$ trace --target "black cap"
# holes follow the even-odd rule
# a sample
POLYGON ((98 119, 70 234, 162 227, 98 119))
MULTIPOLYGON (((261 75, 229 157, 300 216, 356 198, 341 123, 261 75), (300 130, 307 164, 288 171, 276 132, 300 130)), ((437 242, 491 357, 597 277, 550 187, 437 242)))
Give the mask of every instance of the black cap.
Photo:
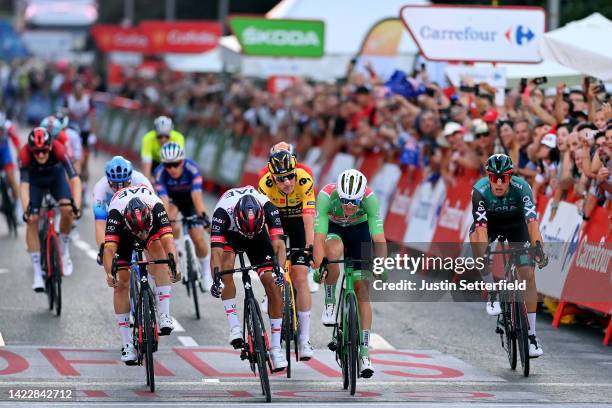
POLYGON ((355 94, 370 94, 370 90, 365 86, 361 85, 362 86, 358 86, 355 91, 355 94))

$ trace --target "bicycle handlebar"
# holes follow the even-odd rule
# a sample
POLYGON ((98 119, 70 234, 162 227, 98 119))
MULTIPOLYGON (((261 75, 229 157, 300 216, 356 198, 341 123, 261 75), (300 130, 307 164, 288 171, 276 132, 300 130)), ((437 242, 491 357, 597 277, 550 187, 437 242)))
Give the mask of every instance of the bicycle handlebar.
POLYGON ((263 267, 272 266, 274 273, 278 273, 278 263, 275 255, 271 261, 266 261, 260 264, 256 265, 252 265, 231 269, 224 270, 220 271, 216 270, 217 268, 213 271, 213 277, 214 283, 218 285, 222 276, 237 273, 241 273, 248 272, 251 270, 255 270, 263 267))
POLYGON ((167 259, 151 260, 131 262, 127 262, 123 261, 121 262, 117 261, 117 253, 113 259, 111 272, 113 277, 113 283, 116 279, 117 270, 121 267, 136 265, 140 265, 144 266, 158 264, 167 264, 171 271, 173 280, 176 276, 176 262, 172 253, 169 253, 167 259))

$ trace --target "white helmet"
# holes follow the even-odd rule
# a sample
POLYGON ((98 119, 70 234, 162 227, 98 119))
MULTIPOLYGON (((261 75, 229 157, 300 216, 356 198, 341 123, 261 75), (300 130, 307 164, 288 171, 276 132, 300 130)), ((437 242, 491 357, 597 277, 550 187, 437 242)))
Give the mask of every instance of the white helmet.
POLYGON ((160 153, 160 159, 162 163, 175 163, 181 161, 185 159, 185 154, 184 150, 178 143, 172 142, 168 142, 162 146, 160 153))
POLYGON ((366 177, 359 171, 355 169, 350 169, 341 173, 338 177, 336 185, 336 189, 338 194, 341 199, 347 199, 352 200, 357 199, 361 199, 365 193, 367 182, 366 177))
POLYGON ((173 124, 172 119, 166 116, 160 116, 155 119, 154 124, 155 131, 159 134, 165 135, 169 135, 173 128, 173 124))

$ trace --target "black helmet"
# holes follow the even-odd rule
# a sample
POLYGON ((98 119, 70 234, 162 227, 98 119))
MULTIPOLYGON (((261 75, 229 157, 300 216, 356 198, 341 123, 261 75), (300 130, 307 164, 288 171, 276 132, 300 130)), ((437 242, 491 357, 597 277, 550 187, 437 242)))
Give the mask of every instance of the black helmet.
POLYGON ((296 161, 295 157, 289 151, 285 150, 280 150, 272 154, 269 158, 268 164, 268 168, 271 174, 276 175, 284 175, 291 172, 295 170, 296 166, 296 161))
POLYGON ((148 205, 139 198, 134 196, 128 203, 123 213, 125 221, 129 230, 135 235, 138 236, 144 233, 148 233, 152 229, 153 219, 152 212, 148 205))
POLYGON ((252 238, 262 230, 264 225, 264 211, 259 201, 252 195, 244 195, 237 203, 234 208, 233 214, 234 220, 240 234, 248 238, 252 238))
POLYGON ((486 169, 487 173, 494 174, 494 175, 511 174, 513 173, 513 164, 511 159, 508 155, 504 154, 492 154, 487 161, 486 169))

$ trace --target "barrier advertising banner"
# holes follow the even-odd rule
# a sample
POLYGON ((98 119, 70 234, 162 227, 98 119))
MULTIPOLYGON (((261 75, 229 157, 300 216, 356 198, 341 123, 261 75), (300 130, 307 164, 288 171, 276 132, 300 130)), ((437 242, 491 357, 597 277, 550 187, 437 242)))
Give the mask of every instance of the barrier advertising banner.
POLYGON ((150 42, 155 53, 202 53, 216 48, 221 35, 221 25, 215 21, 161 21, 152 20, 148 21, 144 21, 139 25, 149 38, 150 42))
POLYGON ((91 31, 92 35, 97 46, 102 52, 119 51, 146 53, 150 53, 150 40, 146 33, 139 27, 125 28, 118 25, 103 25, 99 24, 92 26, 91 31))
POLYGON ((270 19, 259 17, 235 16, 230 18, 230 27, 237 38, 242 48, 242 52, 247 55, 260 56, 319 58, 324 55, 325 26, 323 21, 309 20, 270 19))
POLYGON ((429 60, 448 61, 537 63, 542 61, 538 51, 538 44, 542 40, 545 29, 545 13, 543 8, 535 7, 511 7, 434 5, 436 6, 404 6, 400 11, 400 16, 424 56, 429 60))
POLYGON ((444 182, 439 178, 436 182, 426 181, 420 184, 413 196, 414 200, 410 208, 410 213, 407 230, 404 237, 403 242, 411 245, 413 249, 428 253, 435 230, 437 218, 445 197, 446 189, 444 182))

